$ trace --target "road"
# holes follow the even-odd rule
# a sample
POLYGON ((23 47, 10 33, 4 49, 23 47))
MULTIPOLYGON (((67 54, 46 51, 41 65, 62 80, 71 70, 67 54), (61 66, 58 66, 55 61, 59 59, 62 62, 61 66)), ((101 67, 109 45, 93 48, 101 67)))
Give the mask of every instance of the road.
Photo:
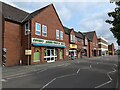
POLYGON ((64 63, 66 64, 61 64, 55 67, 51 67, 47 68, 47 65, 43 70, 35 71, 31 72, 24 75, 16 76, 17 77, 6 78, 5 82, 4 80, 3 83, 3 88, 36 88, 39 90, 43 90, 46 88, 116 88, 118 85, 118 81, 117 83, 118 77, 118 71, 117 73, 118 67, 118 57, 116 56, 105 56, 103 57, 99 57, 93 60, 92 59, 82 60, 75 60, 64 63))

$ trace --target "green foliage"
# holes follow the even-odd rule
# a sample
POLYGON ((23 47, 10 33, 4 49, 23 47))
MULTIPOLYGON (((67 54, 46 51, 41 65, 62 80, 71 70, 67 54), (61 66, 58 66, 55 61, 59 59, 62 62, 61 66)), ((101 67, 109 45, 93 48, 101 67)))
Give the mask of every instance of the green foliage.
POLYGON ((115 2, 116 6, 116 7, 113 12, 108 12, 108 16, 113 18, 111 19, 113 20, 106 20, 106 23, 108 23, 112 25, 112 28, 111 26, 110 30, 113 34, 114 36, 117 40, 118 45, 120 45, 120 0, 119 2, 115 2))

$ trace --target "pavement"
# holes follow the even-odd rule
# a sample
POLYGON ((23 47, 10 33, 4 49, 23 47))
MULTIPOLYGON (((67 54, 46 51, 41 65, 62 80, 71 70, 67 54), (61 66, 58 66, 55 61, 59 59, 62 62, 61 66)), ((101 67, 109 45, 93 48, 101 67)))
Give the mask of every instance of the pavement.
POLYGON ((118 62, 117 56, 103 56, 103 57, 85 58, 75 60, 71 60, 57 61, 54 63, 48 63, 37 65, 23 66, 5 67, 3 68, 2 72, 3 80, 2 80, 4 89, 5 88, 39 88, 43 89, 48 88, 112 88, 119 87, 119 80, 117 75, 120 73, 116 74, 117 68, 117 60, 118 62), (118 82, 116 81, 118 80, 118 82), (17 82, 17 86, 16 84, 17 82), (117 82, 117 85, 116 83, 117 82))

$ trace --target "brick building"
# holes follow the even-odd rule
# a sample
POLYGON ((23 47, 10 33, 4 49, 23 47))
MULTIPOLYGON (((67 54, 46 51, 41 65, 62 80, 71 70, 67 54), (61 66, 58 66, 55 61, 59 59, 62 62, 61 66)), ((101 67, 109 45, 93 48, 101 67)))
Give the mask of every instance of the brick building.
POLYGON ((6 66, 9 66, 18 65, 21 58, 22 45, 21 44, 21 33, 22 29, 21 31, 22 26, 21 28, 22 24, 22 20, 30 13, 28 13, 17 8, 16 8, 4 3, 2 3, 2 11, 3 19, 2 17, 3 29, 2 28, 3 35, 2 39, 3 43, 3 48, 6 52, 5 59, 6 57, 6 66))
POLYGON ((108 42, 105 38, 101 37, 99 37, 98 40, 98 47, 99 51, 98 54, 99 56, 106 55, 107 55, 108 49, 108 42))
POLYGON ((71 56, 71 54, 73 54, 75 58, 80 58, 82 54, 81 55, 82 50, 83 38, 82 34, 77 32, 72 28, 73 29, 70 29, 66 27, 64 27, 65 32, 66 36, 65 34, 66 38, 69 38, 67 42, 65 42, 66 44, 67 46, 68 44, 67 48, 69 55, 69 60, 71 56))
POLYGON ((92 32, 87 32, 83 33, 84 35, 84 46, 83 49, 84 47, 87 55, 85 56, 90 57, 98 56, 98 47, 97 36, 95 31, 90 31, 92 32))
POLYGON ((75 58, 79 58, 82 57, 82 53, 85 52, 84 55, 88 57, 97 56, 97 49, 98 51, 97 44, 97 36, 95 32, 88 32, 86 33, 76 32, 73 28, 71 29, 68 28, 63 26, 61 21, 53 5, 53 4, 48 5, 42 8, 31 13, 26 12, 17 8, 4 3, 2 3, 3 27, 2 31, 3 33, 3 49, 6 53, 5 57, 3 58, 6 58, 6 66, 12 66, 22 64, 26 65, 37 64, 54 62, 58 60, 66 60, 71 59, 71 54, 73 54, 75 58))
POLYGON ((54 4, 51 4, 36 11, 31 13, 28 13, 24 11, 4 3, 2 3, 3 15, 3 49, 6 50, 6 66, 12 66, 17 65, 21 63, 25 65, 45 63, 46 62, 54 62, 57 60, 66 60, 70 58, 70 53, 73 53, 76 58, 80 58, 81 54, 82 40, 83 42, 81 34, 77 33, 72 28, 69 33, 65 29, 62 24, 56 11, 53 5, 54 4))
POLYGON ((108 45, 108 51, 109 55, 114 55, 115 54, 115 50, 113 42, 111 45, 108 45))

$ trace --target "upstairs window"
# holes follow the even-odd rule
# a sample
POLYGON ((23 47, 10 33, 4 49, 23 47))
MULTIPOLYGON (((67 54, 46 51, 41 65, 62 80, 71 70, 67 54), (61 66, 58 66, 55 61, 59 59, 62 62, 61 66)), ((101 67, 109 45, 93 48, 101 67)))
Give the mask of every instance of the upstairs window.
POLYGON ((37 23, 36 23, 35 27, 36 27, 35 31, 35 35, 41 35, 41 24, 37 23))
POLYGON ((76 38, 75 35, 70 35, 70 40, 73 44, 74 43, 76 42, 76 38))
POLYGON ((82 39, 78 38, 78 42, 82 41, 80 40, 82 39))
POLYGON ((43 25, 42 26, 42 36, 47 37, 47 26, 43 25))
POLYGON ((30 32, 30 26, 28 21, 26 24, 25 22, 25 35, 28 35, 30 32))
POLYGON ((64 32, 60 31, 60 40, 63 40, 63 33, 64 32))
POLYGON ((56 39, 59 39, 59 30, 56 30, 56 39))

